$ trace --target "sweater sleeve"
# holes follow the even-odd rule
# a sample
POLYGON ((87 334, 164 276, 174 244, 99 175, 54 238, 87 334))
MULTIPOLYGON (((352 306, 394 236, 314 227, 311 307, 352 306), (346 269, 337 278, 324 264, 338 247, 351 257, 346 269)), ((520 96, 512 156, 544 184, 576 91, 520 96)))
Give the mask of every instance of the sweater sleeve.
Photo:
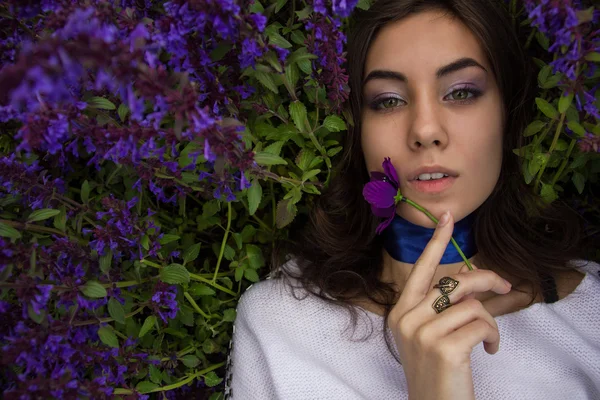
POLYGON ((276 399, 275 387, 272 380, 268 364, 262 347, 263 345, 257 338, 257 327, 260 304, 256 304, 256 296, 252 296, 251 287, 266 284, 266 282, 257 282, 247 289, 238 302, 236 318, 234 322, 232 338, 230 342, 226 377, 225 400, 249 400, 258 399, 263 400, 276 399))

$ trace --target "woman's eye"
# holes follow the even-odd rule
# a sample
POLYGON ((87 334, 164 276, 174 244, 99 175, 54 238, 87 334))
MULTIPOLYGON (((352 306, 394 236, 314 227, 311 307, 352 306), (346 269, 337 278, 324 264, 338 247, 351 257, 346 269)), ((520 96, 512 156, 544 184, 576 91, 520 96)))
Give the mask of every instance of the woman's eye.
POLYGON ((482 95, 482 91, 478 89, 474 88, 460 88, 453 91, 448 95, 446 96, 447 100, 454 101, 461 103, 468 103, 473 101, 482 95))
POLYGON ((450 95, 453 100, 459 100, 457 101, 464 100, 470 98, 469 95, 473 96, 472 95, 472 94, 469 90, 463 89, 453 91, 450 95))
POLYGON ((402 100, 397 98, 391 97, 390 98, 386 98, 375 102, 374 101, 373 108, 377 110, 393 108, 401 104, 402 100))

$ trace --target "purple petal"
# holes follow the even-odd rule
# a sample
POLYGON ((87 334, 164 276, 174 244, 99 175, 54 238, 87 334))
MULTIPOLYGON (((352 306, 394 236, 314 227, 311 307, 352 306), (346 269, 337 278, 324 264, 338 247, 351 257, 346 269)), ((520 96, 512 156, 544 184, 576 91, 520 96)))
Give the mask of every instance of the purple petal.
POLYGON ((397 173, 392 163, 391 162, 389 157, 386 157, 382 165, 385 173, 392 181, 395 185, 397 188, 399 185, 399 181, 397 173))
POLYGON ((381 218, 387 218, 391 215, 395 214, 395 210, 397 208, 394 206, 387 208, 378 208, 371 205, 371 210, 374 215, 381 218))
POLYGON ((389 182, 379 181, 373 181, 366 184, 363 190, 363 195, 366 201, 370 203, 373 207, 385 209, 394 206, 395 202, 394 198, 398 190, 392 186, 389 182))
POLYGON ((371 177, 371 181, 382 181, 387 177, 384 173, 376 171, 373 171, 370 173, 371 177))
POLYGON ((391 215, 391 216, 380 224, 378 226, 376 229, 376 234, 381 234, 390 224, 394 218, 395 215, 391 215))

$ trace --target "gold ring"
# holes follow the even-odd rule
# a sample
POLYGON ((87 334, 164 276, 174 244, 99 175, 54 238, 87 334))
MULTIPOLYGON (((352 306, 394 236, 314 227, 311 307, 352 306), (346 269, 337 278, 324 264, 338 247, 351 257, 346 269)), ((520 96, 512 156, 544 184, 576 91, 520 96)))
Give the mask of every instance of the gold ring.
POLYGON ((450 277, 442 277, 439 282, 432 287, 436 288, 440 288, 441 293, 446 295, 451 293, 458 287, 459 283, 460 282, 450 277))
POLYGON ((442 295, 438 297, 435 301, 432 306, 435 311, 439 314, 440 313, 451 306, 450 300, 449 299, 447 295, 443 294, 442 295))

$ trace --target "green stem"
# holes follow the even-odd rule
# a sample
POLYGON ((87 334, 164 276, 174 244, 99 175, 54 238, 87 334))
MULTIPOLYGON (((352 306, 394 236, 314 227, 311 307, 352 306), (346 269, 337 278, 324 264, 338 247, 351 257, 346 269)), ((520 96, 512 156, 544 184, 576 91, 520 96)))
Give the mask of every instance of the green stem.
MULTIPOLYGON (((554 137, 548 152, 548 157, 550 157, 556 146, 558 140, 560 136, 566 115, 566 112, 561 114, 559 122, 557 128, 555 132, 554 137)), ((538 192, 540 182, 543 174, 548 163, 549 162, 545 162, 541 167, 536 178, 535 187, 535 192, 538 192)))
POLYGON ((569 158, 575 145, 577 141, 576 139, 572 139, 569 146, 567 153, 565 156, 563 161, 560 166, 558 171, 555 175, 552 180, 552 187, 556 183, 561 176, 567 164, 568 164, 569 158))
POLYGON ((525 49, 527 49, 529 48, 534 37, 536 32, 536 28, 532 28, 532 30, 527 39, 525 43, 525 49))
POLYGON ((122 167, 122 165, 120 163, 112 172, 109 176, 104 185, 107 186, 108 186, 114 177, 120 170, 122 167))
MULTIPOLYGON (((215 276, 212 274, 198 274, 190 273, 190 279, 202 282, 212 286, 215 288, 233 296, 237 297, 236 293, 228 289, 209 279, 204 278, 204 276, 215 276)), ((139 261, 140 263, 159 269, 163 267, 156 263, 144 259, 139 261)), ((223 273, 221 274, 217 274, 217 276, 226 276, 230 273, 223 273)))
MULTIPOLYGON (((88 320, 84 321, 76 322, 71 325, 76 326, 80 326, 91 325, 101 323, 105 323, 112 322, 115 320, 112 318, 98 318, 100 319, 88 320)), ((130 313, 125 315, 125 319, 133 316, 141 312, 145 307, 146 306, 142 306, 130 313)))
POLYGON ((113 283, 103 284, 102 286, 106 288, 110 288, 114 285, 119 288, 129 287, 141 284, 148 281, 150 279, 144 279, 141 281, 132 280, 130 281, 124 281, 113 283))
MULTIPOLYGON (((169 385, 153 389, 146 393, 162 392, 172 390, 182 386, 192 381, 198 377, 206 374, 225 365, 225 361, 220 363, 216 364, 188 376, 178 382, 174 384, 169 385)), ((119 388, 115 388, 113 393, 116 395, 123 395, 132 394, 135 392, 131 389, 119 388)))
POLYGON ((188 292, 184 292, 184 296, 192 306, 196 312, 197 312, 203 316, 207 320, 211 318, 211 316, 210 316, 203 311, 201 309, 194 300, 188 292))
POLYGON ((220 266, 223 256, 227 242, 230 230, 231 224, 232 213, 231 202, 227 202, 228 210, 228 218, 226 230, 223 239, 219 255, 217 262, 216 269, 213 277, 212 282, 215 283, 220 266))
POLYGON ((234 292, 226 288, 211 280, 204 278, 203 277, 196 274, 190 273, 190 278, 210 285, 217 289, 218 289, 224 292, 233 296, 237 296, 238 295, 234 292))
MULTIPOLYGON (((437 225, 438 221, 435 216, 434 216, 427 210, 416 203, 406 198, 402 198, 405 202, 418 210, 422 212, 426 215, 437 225)), ((469 261, 464 254, 452 236, 451 241, 454 246, 455 247, 465 263, 470 270, 474 270, 473 269, 469 261)))

